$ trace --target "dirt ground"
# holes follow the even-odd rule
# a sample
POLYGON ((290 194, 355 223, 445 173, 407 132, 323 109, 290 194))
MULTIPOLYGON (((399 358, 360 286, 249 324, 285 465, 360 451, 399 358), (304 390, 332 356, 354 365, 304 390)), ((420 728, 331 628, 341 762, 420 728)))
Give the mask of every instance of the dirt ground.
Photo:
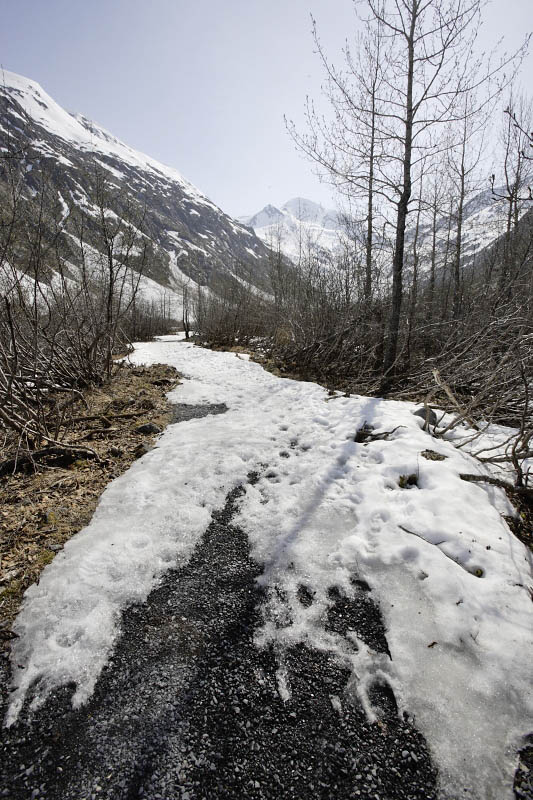
MULTIPOLYGON (((58 458, 36 468, 30 467, 0 477, 0 645, 7 646, 11 636, 10 625, 20 606, 24 591, 33 583, 39 580, 40 573, 69 539, 90 521, 101 494, 109 482, 127 470, 130 465, 150 448, 158 433, 172 420, 171 407, 165 394, 179 382, 177 372, 166 364, 138 368, 121 361, 116 367, 110 383, 85 394, 86 406, 80 403, 66 439, 67 443, 86 446, 95 453, 97 457, 68 459, 58 458), (139 432, 138 428, 151 423, 156 426, 151 432, 139 432)), ((0 463, 7 457, 0 451, 0 463)))

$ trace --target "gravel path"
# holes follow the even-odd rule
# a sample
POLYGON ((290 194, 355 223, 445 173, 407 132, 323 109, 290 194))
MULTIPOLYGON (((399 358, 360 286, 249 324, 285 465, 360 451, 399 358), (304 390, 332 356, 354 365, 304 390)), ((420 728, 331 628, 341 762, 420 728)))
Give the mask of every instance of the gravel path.
MULTIPOLYGON (((284 654, 292 688, 292 700, 283 702, 278 692, 276 654, 258 650, 253 643, 254 628, 260 623, 261 599, 254 582, 261 568, 250 559, 247 537, 231 523, 240 489, 230 493, 225 508, 216 515, 187 567, 169 574, 144 606, 131 608, 124 616, 124 633, 91 701, 78 712, 71 710, 68 689, 57 693, 36 716, 30 728, 22 723, 3 733, 2 758, 4 766, 3 796, 14 798, 52 798, 59 800, 91 798, 183 798, 331 798, 434 798, 435 776, 422 737, 408 723, 398 718, 392 697, 378 691, 373 699, 382 708, 383 724, 369 726, 361 709, 343 696, 349 676, 325 655, 302 648, 284 654)), ((333 590, 329 624, 339 631, 357 622, 362 639, 372 640, 371 623, 380 617, 363 587, 358 602, 351 603, 333 590)), ((382 628, 378 623, 374 643, 382 649, 385 645, 382 628)))
MULTIPOLYGON (((255 582, 262 568, 250 558, 248 539, 232 522, 242 487, 230 492, 224 508, 217 512, 187 566, 169 573, 144 605, 130 608, 124 615, 122 637, 88 704, 76 712, 70 707, 71 688, 56 692, 28 725, 24 721, 2 732, 1 758, 4 770, 0 796, 21 800, 87 800, 91 798, 169 800, 255 799, 356 798, 367 800, 429 800, 436 797, 436 771, 429 758, 424 740, 408 719, 400 719, 390 690, 376 688, 371 699, 380 716, 380 723, 370 725, 358 703, 345 691, 350 676, 327 655, 300 646, 282 654, 292 690, 291 699, 283 701, 278 678, 279 655, 271 650, 259 650, 253 643, 254 632, 261 623, 263 598, 255 582)), ((388 652, 383 623, 366 584, 360 580, 354 598, 346 598, 332 585, 327 626, 341 634, 354 629, 360 638, 377 651, 388 652)), ((301 586, 300 600, 304 605, 312 602, 310 591, 301 586)))

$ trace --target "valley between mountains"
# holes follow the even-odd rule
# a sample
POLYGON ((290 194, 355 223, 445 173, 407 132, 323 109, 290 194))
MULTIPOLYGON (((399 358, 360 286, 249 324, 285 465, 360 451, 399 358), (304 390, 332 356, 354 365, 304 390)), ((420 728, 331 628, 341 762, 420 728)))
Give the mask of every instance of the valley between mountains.
MULTIPOLYGON (((330 392, 316 384, 275 377, 242 353, 209 351, 171 335, 136 347, 130 359, 137 364, 165 363, 179 371, 182 383, 169 393, 177 415, 151 449, 105 489, 91 522, 65 545, 28 592, 13 629, 12 688, 7 697, 2 742, 2 796, 13 798, 311 798, 490 798, 533 797, 531 763, 532 701, 530 689, 533 648, 532 553, 513 536, 505 519, 514 512, 501 488, 461 480, 463 473, 479 472, 478 463, 457 446, 466 429, 436 440, 411 403, 330 392)), ((504 431, 494 427, 485 434, 495 447, 504 431)))
MULTIPOLYGON (((15 800, 460 800, 533 800, 533 569, 532 540, 533 236, 531 130, 526 106, 510 95, 489 181, 481 157, 489 116, 474 95, 480 84, 449 91, 461 60, 448 54, 437 67, 427 53, 445 51, 442 3, 409 1, 380 6, 411 9, 411 41, 404 81, 416 84, 397 92, 395 65, 403 63, 400 27, 390 27, 395 60, 371 54, 383 31, 380 19, 365 56, 387 90, 376 128, 376 104, 347 103, 341 72, 329 71, 342 95, 327 147, 288 124, 293 142, 328 173, 341 198, 335 210, 298 196, 236 220, 176 171, 126 144, 82 114, 67 112, 34 80, 3 71, 0 92, 0 475, 2 486, 0 570, 1 796, 15 800), (448 116, 446 137, 432 131, 448 116), (433 68, 443 93, 433 98, 433 68)), ((482 6, 456 1, 458 14, 446 23, 453 32, 470 24, 482 6)), ((367 68, 358 87, 365 98, 367 68)))

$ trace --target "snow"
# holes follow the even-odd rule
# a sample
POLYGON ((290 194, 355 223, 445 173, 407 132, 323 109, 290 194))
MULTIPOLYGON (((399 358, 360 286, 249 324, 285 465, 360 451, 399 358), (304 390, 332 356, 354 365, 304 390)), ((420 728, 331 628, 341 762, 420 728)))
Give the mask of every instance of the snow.
MULTIPOLYGON (((35 133, 30 136, 32 149, 54 159, 57 163, 69 168, 75 168, 71 161, 59 153, 64 150, 72 157, 73 152, 89 153, 96 164, 108 172, 111 183, 115 179, 123 182, 133 167, 135 171, 133 178, 138 194, 143 181, 158 189, 164 195, 176 199, 175 188, 179 185, 180 204, 192 221, 212 212, 222 225, 218 234, 204 227, 203 232, 191 236, 193 241, 181 237, 177 231, 168 231, 169 244, 160 243, 159 248, 172 258, 172 249, 176 249, 179 259, 188 259, 192 256, 209 259, 217 243, 217 236, 227 238, 232 229, 237 236, 253 237, 248 241, 252 248, 254 237, 252 232, 234 222, 178 172, 135 150, 119 140, 103 128, 80 114, 71 114, 61 107, 35 82, 21 76, 5 71, 0 92, 13 99, 16 110, 9 109, 16 116, 35 123, 35 133), (199 245, 200 238, 204 241, 204 246, 199 245)), ((62 222, 66 222, 64 203, 79 205, 89 215, 98 217, 99 211, 80 187, 73 190, 60 201, 63 211, 62 222)), ((258 254, 250 248, 249 253, 255 259, 259 258, 258 254)), ((30 192, 33 196, 37 190, 30 188, 30 192)))
MULTIPOLYGON (((504 234, 506 228, 508 208, 507 203, 497 200, 490 190, 484 190, 479 192, 465 205, 462 229, 462 251, 466 263, 471 263, 475 257, 504 234)), ((432 231, 430 226, 426 225, 421 228, 420 235, 419 252, 422 257, 420 263, 422 271, 428 272, 432 245, 432 231)), ((437 265, 442 264, 446 253, 446 242, 448 235, 448 223, 444 217, 437 226, 437 265)), ((532 205, 532 201, 524 200, 519 205, 517 217, 521 218, 532 205)), ((455 223, 450 227, 450 241, 454 243, 457 235, 457 227, 455 223)), ((505 189, 496 187, 494 195, 505 194, 505 189)))
POLYGON ((67 167, 72 167, 74 166, 71 161, 62 155, 57 156, 55 153, 54 156, 56 159, 58 164, 60 164, 67 167))
POLYGON ((59 226, 62 227, 65 222, 68 218, 70 214, 70 210, 68 205, 65 201, 61 193, 58 191, 58 199, 60 203, 62 212, 60 221, 59 226))
MULTIPOLYGON (((183 314, 183 294, 180 283, 176 280, 176 286, 172 288, 166 287, 146 275, 140 275, 132 269, 126 277, 120 269, 120 279, 126 278, 124 289, 126 295, 131 296, 131 289, 137 286, 137 302, 145 302, 149 304, 154 304, 156 311, 166 311, 172 319, 177 320, 181 319, 183 314)), ((97 275, 101 273, 103 254, 86 242, 83 242, 83 254, 85 268, 97 275)), ((73 264, 68 264, 69 268, 73 275, 81 277, 81 268, 73 264)), ((67 232, 68 236, 72 239, 78 249, 80 249, 80 243, 76 236, 67 232)), ((130 254, 140 253, 140 247, 130 247, 130 254)), ((120 248, 120 240, 116 243, 120 248)), ((176 274, 172 277, 177 278, 176 274)), ((175 271, 179 272, 176 267, 175 271)))
MULTIPOLYGON (((256 296, 262 298, 267 301, 274 302, 274 296, 260 289, 241 277, 237 273, 230 272, 233 279, 247 290, 256 296)), ((249 357, 246 355, 241 353, 241 357, 249 357)), ((203 288, 202 286, 202 291, 206 291, 203 288)))
POLYGON ((139 280, 138 275, 133 274, 133 280, 138 282, 138 289, 137 302, 146 302, 155 305, 157 311, 165 309, 172 319, 177 320, 181 320, 183 313, 183 300, 182 293, 166 288, 147 276, 141 275, 139 280))
POLYGON ((182 240, 183 242, 184 247, 189 248, 187 249, 192 250, 200 252, 207 257, 209 256, 209 253, 203 248, 197 245, 190 241, 186 240, 182 240))
POLYGON ((284 215, 281 210, 270 204, 254 215, 241 217, 239 218, 241 222, 254 228, 261 228, 273 225, 277 223, 282 223, 284 219, 284 215))
POLYGON ((339 252, 345 238, 338 215, 335 211, 326 209, 312 201, 299 197, 288 201, 279 209, 269 204, 253 216, 241 217, 240 221, 253 228, 257 236, 276 252, 279 248, 287 256, 295 262, 309 250, 322 249, 331 253, 339 252))
MULTIPOLYGON (((198 251, 207 256, 209 255, 205 249, 180 236, 178 232, 169 230, 167 233, 168 238, 177 246, 180 248, 178 255, 179 258, 184 252, 188 257, 190 249, 198 251)), ((210 238, 202 234, 198 235, 205 239, 209 239, 210 238)))
MULTIPOLYGON (((213 353, 172 337, 135 346, 135 363, 172 363, 186 378, 169 396, 172 401, 191 404, 226 403, 228 412, 169 426, 154 448, 105 490, 91 523, 71 540, 27 592, 14 628, 19 637, 13 644, 14 691, 7 721, 13 723, 31 686, 36 707, 55 686, 76 682, 75 706, 88 698, 120 632, 120 612, 131 603, 143 601, 166 569, 185 562, 229 490, 246 481, 251 470, 261 475, 256 485, 247 487, 236 522, 249 534, 253 557, 265 565, 261 580, 267 593, 263 624, 256 633, 257 647, 273 643, 280 656, 277 685, 284 700, 291 696, 290 676, 283 665, 283 649, 299 641, 333 654, 353 671, 349 690, 359 697, 370 719, 376 718, 367 690, 378 680, 391 684, 401 713, 407 710, 426 737, 440 771, 441 797, 511 799, 516 751, 533 725, 533 701, 530 690, 533 649, 533 607, 527 588, 533 584, 531 555, 509 530, 499 511, 510 511, 502 491, 461 481, 460 472, 480 472, 479 463, 447 441, 435 439, 422 430, 412 404, 355 396, 330 396, 318 385, 274 377, 254 363, 232 353, 213 353), (346 638, 324 628, 330 586, 354 595, 353 578, 366 580, 382 610, 392 659, 371 650, 354 633, 346 638), (366 423, 388 436, 380 440, 356 443, 353 435, 366 423), (301 583, 314 592, 314 604, 304 608, 296 594, 301 583), (417 475, 416 486, 399 488, 400 475, 417 475), (446 457, 441 461, 428 460, 420 454, 430 448, 446 457), (275 619, 290 617, 292 623, 280 628, 275 619)), ((342 710, 340 698, 331 699, 342 710)))
MULTIPOLYGON (((25 273, 11 265, 8 261, 4 260, 0 265, 0 287, 2 294, 8 296, 13 292, 17 292, 19 288, 25 293, 31 294, 35 287, 35 283, 33 279, 25 273)), ((40 282, 38 285, 38 292, 40 296, 46 295, 49 291, 48 285, 40 282)))
POLYGON ((288 213, 301 222, 307 222, 328 229, 337 230, 339 226, 338 216, 334 210, 330 209, 326 209, 321 205, 302 197, 296 197, 286 202, 282 207, 282 212, 288 213))
MULTIPOLYGON (((280 209, 269 204, 255 215, 240 217, 239 221, 253 228, 257 236, 275 251, 279 249, 295 263, 310 250, 320 250, 338 255, 348 240, 338 213, 305 198, 297 197, 285 203, 280 209)), ((490 189, 478 192, 466 205, 462 230, 463 254, 471 258, 493 242, 504 233, 508 208, 505 202, 497 202, 490 189)), ((423 256, 419 267, 426 272, 429 268, 432 240, 432 232, 429 225, 422 225, 420 230, 419 253, 423 256)), ((444 256, 448 231, 447 219, 441 218, 437 232, 437 246, 439 263, 444 256)), ((524 200, 519 209, 519 218, 532 206, 533 201, 524 200)), ((450 232, 451 242, 456 238, 456 226, 452 224, 450 232)), ((505 190, 496 188, 496 194, 502 194, 505 190)), ((409 232, 412 239, 413 230, 409 232)))
POLYGON ((176 261, 183 255, 189 255, 186 250, 182 249, 177 253, 173 251, 170 251, 169 256, 169 265, 170 277, 176 289, 182 291, 184 286, 188 286, 191 291, 199 288, 198 284, 179 268, 176 261))
POLYGON ((96 163, 119 180, 124 180, 126 176, 120 171, 108 164, 99 159, 94 158, 95 163, 96 163))

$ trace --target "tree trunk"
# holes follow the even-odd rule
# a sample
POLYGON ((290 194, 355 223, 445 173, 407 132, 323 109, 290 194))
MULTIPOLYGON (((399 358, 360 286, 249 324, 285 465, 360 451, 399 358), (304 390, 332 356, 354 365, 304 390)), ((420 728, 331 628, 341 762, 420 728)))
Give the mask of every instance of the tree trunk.
POLYGON ((365 305, 370 305, 372 294, 372 260, 373 238, 373 201, 374 179, 375 138, 376 132, 375 127, 376 123, 375 104, 375 87, 373 87, 372 102, 372 113, 371 132, 369 162, 368 197, 368 211, 367 226, 366 249, 366 265, 364 295, 365 305))
POLYGON ((403 178, 402 191, 397 207, 396 232, 392 269, 393 279, 391 312, 389 322, 381 388, 382 392, 388 391, 394 376, 394 367, 397 356, 403 285, 403 272, 406 224, 412 188, 411 170, 413 133, 413 99, 415 26, 418 13, 418 0, 412 0, 411 12, 410 29, 407 40, 408 54, 408 64, 406 110, 403 146, 403 178))

